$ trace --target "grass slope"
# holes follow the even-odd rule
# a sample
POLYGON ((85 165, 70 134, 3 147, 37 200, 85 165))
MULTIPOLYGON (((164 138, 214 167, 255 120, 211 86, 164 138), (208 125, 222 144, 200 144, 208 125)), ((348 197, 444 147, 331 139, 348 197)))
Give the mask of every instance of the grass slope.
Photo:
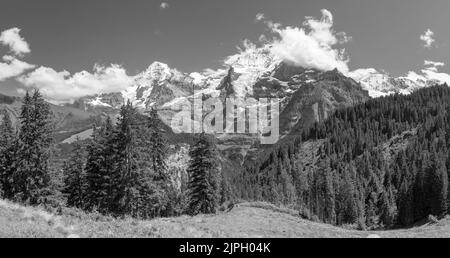
POLYGON ((54 215, 37 208, 24 207, 4 201, 0 201, 0 237, 20 237, 31 238, 35 237, 54 238, 74 238, 78 237, 87 238, 125 237, 129 238, 138 237, 152 238, 156 237, 183 238, 187 237, 200 238, 216 237, 221 238, 276 238, 280 237, 303 238, 365 238, 376 235, 383 238, 444 237, 450 237, 450 220, 446 219, 434 225, 426 225, 410 229, 379 232, 365 232, 343 229, 324 224, 307 221, 299 218, 294 211, 287 209, 281 209, 265 203, 244 203, 237 206, 229 212, 212 215, 201 215, 194 217, 185 216, 174 218, 164 218, 147 221, 140 221, 132 219, 119 220, 95 214, 88 214, 74 210, 63 210, 60 216, 54 215))

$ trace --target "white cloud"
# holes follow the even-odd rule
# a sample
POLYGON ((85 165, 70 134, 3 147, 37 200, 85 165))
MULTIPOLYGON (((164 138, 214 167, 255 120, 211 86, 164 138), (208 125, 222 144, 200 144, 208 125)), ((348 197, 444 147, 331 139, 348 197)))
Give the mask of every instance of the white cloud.
POLYGON ((442 67, 445 66, 445 63, 441 62, 438 62, 426 60, 424 62, 425 67, 426 66, 442 67))
POLYGON ((429 70, 436 72, 437 72, 439 67, 444 67, 445 65, 445 63, 441 62, 437 62, 426 60, 424 62, 424 66, 426 66, 426 69, 429 70))
POLYGON ((170 6, 167 2, 163 2, 160 4, 160 8, 162 9, 166 9, 170 7, 170 6))
POLYGON ((446 73, 442 73, 437 71, 438 70, 430 69, 423 69, 422 72, 425 75, 423 76, 429 80, 433 80, 437 81, 441 83, 446 83, 450 85, 450 75, 446 73))
POLYGON ((376 69, 372 68, 361 68, 363 69, 358 69, 350 72, 349 71, 348 76, 358 82, 359 82, 371 77, 372 76, 378 74, 378 72, 376 69))
POLYGON ((446 73, 439 72, 439 68, 445 66, 445 63, 441 62, 437 62, 426 60, 424 62, 425 67, 426 68, 422 69, 422 74, 423 72, 425 78, 429 80, 435 80, 444 83, 450 84, 450 75, 446 73))
POLYGON ((30 73, 17 79, 27 87, 30 87, 40 89, 41 93, 50 100, 60 103, 73 101, 73 100, 84 96, 102 93, 120 92, 133 84, 133 78, 127 75, 127 73, 125 69, 118 65, 112 65, 108 67, 97 65, 95 65, 93 73, 83 71, 72 75, 66 71, 58 72, 51 68, 45 67, 41 67, 30 73))
POLYGON ((257 20, 255 21, 263 21, 265 18, 265 14, 263 13, 259 13, 257 14, 255 19, 257 20))
POLYGON ((0 62, 0 81, 3 81, 7 79, 15 77, 20 75, 24 72, 28 70, 33 69, 35 66, 19 60, 16 58, 12 56, 5 56, 2 58, 4 62, 0 62))
POLYGON ((411 71, 410 71, 406 77, 406 78, 410 79, 414 81, 436 81, 439 83, 445 83, 450 84, 450 75, 446 73, 439 72, 439 68, 445 66, 445 63, 441 62, 437 62, 426 60, 424 62, 424 68, 418 73, 411 71))
POLYGON ((348 65, 349 60, 344 56, 345 49, 336 48, 336 45, 348 42, 351 39, 344 33, 336 33, 332 28, 334 24, 333 15, 328 10, 322 9, 322 18, 319 20, 312 17, 306 17, 306 20, 301 27, 284 27, 280 24, 261 18, 270 29, 272 33, 276 35, 275 39, 270 43, 272 54, 286 62, 297 66, 301 66, 305 68, 312 68, 320 70, 332 70, 336 68, 346 74, 349 70, 348 65))
POLYGON ((424 34, 420 36, 420 39, 425 43, 424 46, 426 48, 431 48, 435 42, 434 36, 434 32, 429 29, 424 33, 424 34))
POLYGON ((25 39, 20 36, 20 31, 22 31, 18 28, 12 28, 2 32, 0 35, 0 42, 1 44, 9 47, 11 52, 18 56, 22 56, 24 54, 30 53, 31 51, 29 45, 25 40, 25 39))

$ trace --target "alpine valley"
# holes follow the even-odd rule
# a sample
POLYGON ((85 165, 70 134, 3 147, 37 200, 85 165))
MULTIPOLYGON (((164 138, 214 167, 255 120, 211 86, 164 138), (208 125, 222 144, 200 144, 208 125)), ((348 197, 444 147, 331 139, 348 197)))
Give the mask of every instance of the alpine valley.
MULTIPOLYGON (((322 71, 293 65, 276 58, 267 47, 247 49, 225 59, 222 69, 186 74, 159 62, 154 62, 143 72, 135 76, 133 85, 124 91, 83 97, 68 104, 50 106, 54 116, 56 150, 51 160, 56 171, 70 152, 75 142, 90 139, 94 128, 108 117, 114 119, 118 116, 121 106, 129 100, 143 114, 153 107, 157 108, 160 120, 164 123, 164 133, 170 144, 169 167, 173 181, 180 185, 186 176, 189 159, 188 152, 192 139, 191 135, 174 133, 170 126, 174 115, 181 110, 178 103, 191 102, 199 95, 224 99, 228 97, 253 98, 280 98, 280 142, 274 145, 261 145, 258 136, 239 134, 223 134, 216 136, 221 171, 235 198, 251 201, 265 201, 297 209, 304 217, 334 224, 344 224, 357 218, 368 217, 361 214, 374 212, 373 220, 360 223, 372 227, 386 226, 388 219, 383 206, 393 207, 392 203, 397 199, 399 186, 386 189, 386 172, 375 171, 376 176, 362 175, 350 175, 365 191, 362 196, 352 193, 349 201, 359 201, 354 210, 338 209, 346 213, 341 215, 329 210, 337 203, 313 203, 313 198, 320 198, 320 194, 311 190, 312 186, 298 184, 298 182, 338 182, 348 175, 338 172, 322 171, 323 162, 333 162, 322 157, 335 155, 340 162, 344 160, 349 164, 356 164, 374 151, 379 153, 389 167, 406 150, 418 141, 420 129, 426 119, 419 114, 405 125, 403 117, 397 119, 394 114, 383 113, 381 102, 391 103, 391 99, 400 99, 392 112, 406 112, 406 103, 425 94, 431 100, 441 100, 449 93, 418 93, 443 82, 418 76, 393 77, 372 69, 363 69, 344 74, 337 70, 322 71), (360 141, 364 145, 348 153, 351 143, 339 142, 339 136, 332 134, 337 130, 345 131, 347 124, 336 122, 351 113, 353 125, 362 125, 364 115, 374 111, 373 118, 366 126, 372 126, 383 133, 368 136, 365 127, 356 133, 357 137, 372 137, 377 140, 360 141), (385 119, 395 116, 396 122, 385 126, 384 121, 376 120, 384 115, 385 119), (313 176, 323 173, 328 174, 323 178, 313 176), (295 177, 310 178, 298 181, 295 177), (338 156, 339 151, 349 156, 338 156), (435 94, 441 94, 441 98, 434 98, 435 94), (359 110, 367 110, 359 115, 359 110)), ((0 109, 9 113, 15 125, 17 123, 21 104, 21 98, 0 95, 0 109)), ((331 164, 335 171, 360 169, 359 164, 348 168, 331 164)), ((402 224, 406 225, 428 214, 402 220, 402 224)), ((334 198, 348 198, 335 188, 333 193, 334 198)), ((433 108, 421 102, 420 108, 433 108)), ((401 212, 402 207, 395 208, 401 212)))

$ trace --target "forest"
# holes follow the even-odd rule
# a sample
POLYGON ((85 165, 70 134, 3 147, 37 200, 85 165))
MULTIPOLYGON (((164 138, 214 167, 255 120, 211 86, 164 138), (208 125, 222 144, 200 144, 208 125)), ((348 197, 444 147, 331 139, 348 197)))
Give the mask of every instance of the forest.
POLYGON ((190 161, 187 171, 189 176, 180 189, 176 187, 167 170, 168 145, 164 136, 162 123, 159 119, 156 109, 152 109, 147 115, 140 114, 130 102, 122 106, 117 122, 113 123, 110 117, 100 124, 93 125, 93 137, 86 141, 77 141, 70 156, 61 168, 55 168, 52 158, 54 151, 52 112, 38 90, 25 95, 21 109, 19 127, 14 129, 9 114, 5 112, 0 127, 0 197, 9 200, 27 205, 55 208, 69 207, 116 217, 132 217, 142 219, 173 216, 184 214, 215 213, 220 202, 225 202, 228 198, 220 188, 222 176, 217 164, 217 151, 212 137, 202 134, 196 136, 189 153, 190 161))
POLYGON ((409 226, 426 218, 430 215, 440 217, 450 213, 450 196, 448 187, 450 170, 450 90, 447 85, 443 85, 420 90, 408 96, 396 95, 374 99, 364 103, 337 111, 324 122, 313 125, 285 138, 254 161, 247 162, 245 172, 233 180, 240 198, 252 200, 262 200, 297 209, 302 217, 335 225, 357 224, 360 229, 373 229, 409 226), (314 146, 312 154, 302 147, 308 144, 314 146))

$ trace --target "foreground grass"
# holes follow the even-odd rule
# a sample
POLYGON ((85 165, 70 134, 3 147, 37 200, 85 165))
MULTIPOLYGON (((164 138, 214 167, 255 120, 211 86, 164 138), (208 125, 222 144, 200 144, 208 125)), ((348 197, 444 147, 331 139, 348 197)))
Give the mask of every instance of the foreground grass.
POLYGON ((116 219, 98 214, 88 214, 78 210, 67 209, 62 211, 63 215, 59 216, 50 213, 38 208, 26 207, 0 200, 0 238, 12 237, 13 238, 96 238, 111 238, 158 237, 154 233, 155 229, 143 222, 132 219, 116 219))
POLYGON ((276 238, 280 237, 303 238, 364 238, 371 236, 386 238, 441 237, 450 237, 450 220, 446 219, 436 224, 430 224, 410 229, 392 231, 366 232, 344 229, 324 224, 307 221, 299 218, 296 212, 288 209, 281 209, 265 203, 244 203, 237 206, 232 211, 213 215, 185 216, 174 218, 163 218, 146 221, 142 221, 131 219, 116 219, 96 214, 88 214, 81 211, 69 209, 63 210, 60 216, 49 213, 38 208, 25 207, 0 200, 0 237, 51 238, 151 238, 158 237, 181 238, 276 238))

